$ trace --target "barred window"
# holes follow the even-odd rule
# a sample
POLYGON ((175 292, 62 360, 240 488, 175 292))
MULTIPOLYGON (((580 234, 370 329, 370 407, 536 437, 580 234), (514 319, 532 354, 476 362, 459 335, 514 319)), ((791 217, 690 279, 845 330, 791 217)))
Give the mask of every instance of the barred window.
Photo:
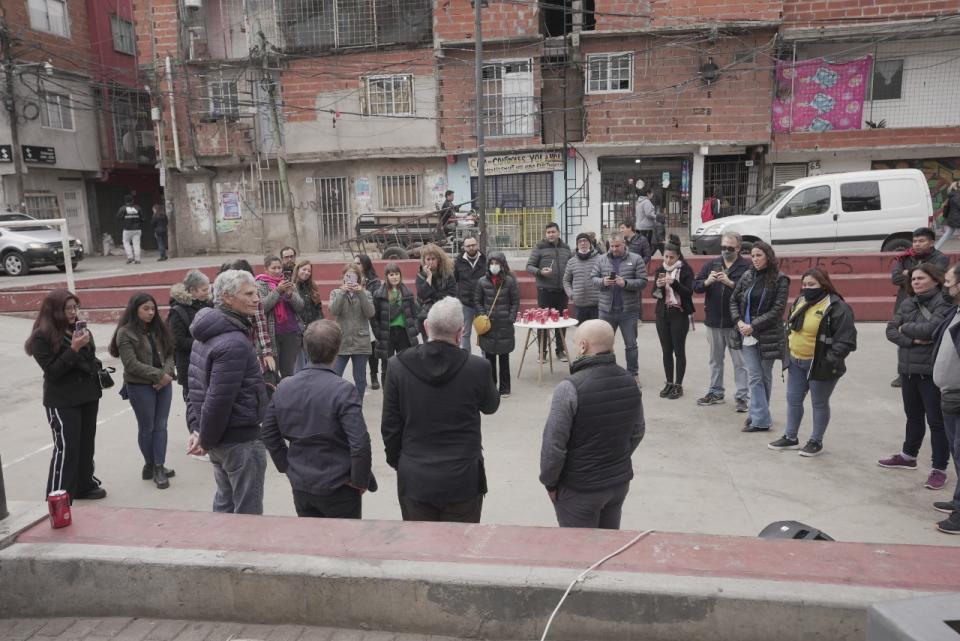
POLYGON ((28 9, 31 29, 45 32, 66 38, 70 38, 69 17, 65 0, 28 0, 28 9))
POLYGON ((261 214, 282 214, 285 210, 283 204, 282 184, 280 180, 262 180, 259 182, 261 214))
POLYGON ((48 192, 39 192, 37 193, 28 193, 24 195, 25 208, 28 215, 38 219, 56 219, 61 217, 60 207, 56 195, 48 192))
POLYGON ((113 47, 115 51, 131 55, 135 55, 135 45, 134 26, 132 22, 115 15, 111 15, 111 28, 113 43, 113 47))
POLYGON ((347 177, 319 177, 314 179, 317 195, 317 209, 319 214, 349 214, 349 204, 347 200, 347 177))
POLYGON ((364 115, 411 115, 415 113, 412 75, 393 75, 391 76, 375 76, 364 78, 365 100, 363 111, 364 115))
POLYGON ((378 188, 381 208, 385 210, 402 209, 408 209, 421 207, 421 177, 417 175, 396 175, 392 176, 378 176, 378 188))
POLYGON ((68 130, 74 130, 74 125, 72 108, 70 96, 52 93, 46 93, 42 96, 44 101, 41 108, 41 125, 48 128, 68 130))
POLYGON ((214 81, 210 80, 207 84, 210 103, 210 118, 224 118, 235 119, 239 117, 239 102, 238 85, 237 81, 214 81))
POLYGON ((484 65, 482 70, 483 86, 483 123, 486 135, 493 136, 531 136, 536 134, 538 117, 536 101, 534 95, 531 63, 528 59, 520 61, 507 61, 484 65))
POLYGON ((602 54, 588 55, 587 60, 588 77, 587 82, 587 93, 592 94, 598 93, 627 92, 632 91, 633 61, 633 53, 624 54, 602 54))
POLYGON ((432 42, 432 4, 430 0, 277 0, 277 21, 286 51, 305 50, 322 50, 355 47, 369 47, 396 44, 415 44, 432 42))

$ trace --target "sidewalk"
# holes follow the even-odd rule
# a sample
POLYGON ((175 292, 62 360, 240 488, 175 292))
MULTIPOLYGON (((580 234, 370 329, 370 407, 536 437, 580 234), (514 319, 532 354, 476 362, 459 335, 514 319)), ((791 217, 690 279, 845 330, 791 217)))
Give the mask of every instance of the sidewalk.
POLYGON ((351 630, 323 627, 284 625, 256 625, 219 622, 203 622, 169 619, 121 618, 60 618, 42 619, 31 618, 27 619, 0 619, 0 639, 7 641, 253 641, 459 641, 453 638, 429 635, 399 634, 376 631, 351 630))

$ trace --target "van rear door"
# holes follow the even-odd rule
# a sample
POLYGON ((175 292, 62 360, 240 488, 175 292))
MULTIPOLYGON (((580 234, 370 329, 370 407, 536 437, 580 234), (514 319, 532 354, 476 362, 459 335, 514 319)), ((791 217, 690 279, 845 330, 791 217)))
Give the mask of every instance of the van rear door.
POLYGON ((821 184, 814 185, 800 189, 773 214, 771 220, 771 236, 772 244, 776 251, 833 251, 836 243, 835 197, 833 186, 826 180, 821 184))
POLYGON ((838 224, 838 250, 853 250, 880 251, 885 239, 896 233, 910 235, 915 228, 927 226, 927 216, 924 211, 921 189, 926 190, 926 186, 921 186, 916 178, 907 175, 896 177, 881 177, 875 180, 863 180, 840 182, 840 208, 838 224))

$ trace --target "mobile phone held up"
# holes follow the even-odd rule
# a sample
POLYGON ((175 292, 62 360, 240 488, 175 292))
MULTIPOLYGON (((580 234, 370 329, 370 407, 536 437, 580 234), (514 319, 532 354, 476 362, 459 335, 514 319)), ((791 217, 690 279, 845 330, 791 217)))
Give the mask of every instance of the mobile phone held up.
POLYGON ((74 333, 79 333, 87 330, 87 322, 84 320, 77 320, 75 324, 74 333))
POLYGON ((358 281, 356 274, 352 272, 348 272, 345 277, 345 282, 349 285, 353 286, 357 285, 358 281))

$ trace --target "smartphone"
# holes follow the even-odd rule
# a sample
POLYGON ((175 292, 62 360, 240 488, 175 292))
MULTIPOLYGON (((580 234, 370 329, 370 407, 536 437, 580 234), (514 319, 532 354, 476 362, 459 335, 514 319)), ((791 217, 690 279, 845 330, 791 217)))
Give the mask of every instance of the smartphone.
POLYGON ((293 273, 292 270, 284 270, 283 273, 283 280, 287 281, 291 281, 293 273))
POLYGON ((353 272, 348 272, 345 277, 345 280, 348 285, 357 285, 358 282, 356 274, 353 272))
POLYGON ((607 276, 608 279, 611 280, 615 280, 617 276, 615 272, 611 271, 607 276))
POLYGON ((548 269, 552 269, 553 263, 554 261, 552 260, 551 259, 545 267, 548 269))
POLYGON ((75 334, 87 330, 87 322, 84 320, 77 320, 75 324, 75 334))

